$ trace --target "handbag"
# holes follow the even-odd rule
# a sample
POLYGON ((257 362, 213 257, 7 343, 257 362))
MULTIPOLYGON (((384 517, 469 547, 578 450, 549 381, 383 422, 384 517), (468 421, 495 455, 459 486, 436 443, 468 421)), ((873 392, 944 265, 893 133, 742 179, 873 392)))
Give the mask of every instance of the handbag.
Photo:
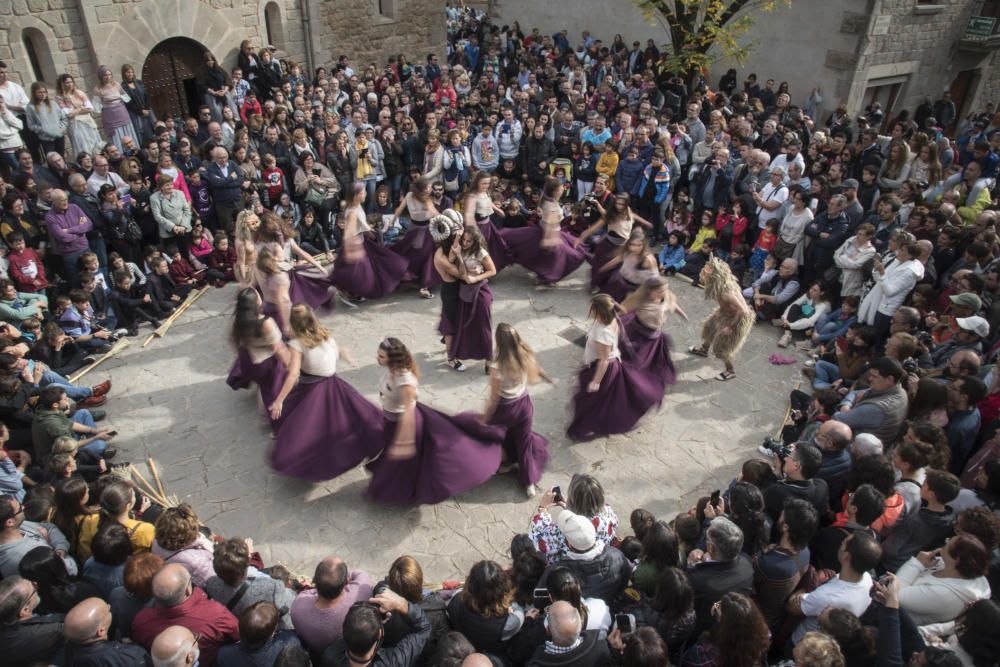
POLYGON ((315 208, 319 208, 325 203, 327 196, 327 188, 314 185, 310 185, 305 196, 304 201, 315 208))
POLYGON ((779 236, 772 251, 772 252, 780 261, 791 257, 794 252, 796 245, 785 241, 779 236))

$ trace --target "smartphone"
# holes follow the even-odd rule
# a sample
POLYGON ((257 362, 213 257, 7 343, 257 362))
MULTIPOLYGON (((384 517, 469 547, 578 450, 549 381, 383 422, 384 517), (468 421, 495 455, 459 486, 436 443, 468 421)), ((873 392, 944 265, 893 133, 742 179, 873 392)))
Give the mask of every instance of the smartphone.
POLYGON ((710 497, 710 504, 715 508, 719 508, 720 506, 721 492, 718 488, 717 490, 713 491, 710 497))
POLYGON ((552 490, 554 494, 554 502, 558 503, 563 501, 564 499, 561 493, 561 487, 557 485, 558 486, 554 486, 552 490))
POLYGON ((615 615, 615 626, 623 636, 632 633, 635 629, 635 622, 634 615, 621 613, 615 615))
POLYGON ((533 594, 533 605, 536 609, 543 610, 552 603, 547 588, 535 588, 533 594))
POLYGON ((107 433, 108 437, 113 437, 118 435, 118 434, 117 430, 112 430, 107 433))

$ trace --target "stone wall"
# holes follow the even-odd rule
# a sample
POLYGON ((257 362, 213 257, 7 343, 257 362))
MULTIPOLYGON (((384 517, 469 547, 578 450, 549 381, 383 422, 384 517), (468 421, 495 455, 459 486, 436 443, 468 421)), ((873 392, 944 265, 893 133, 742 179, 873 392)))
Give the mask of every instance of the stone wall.
POLYGON ((25 30, 36 36, 34 44, 47 83, 53 83, 59 73, 68 72, 77 77, 90 74, 97 69, 89 48, 89 40, 76 0, 0 0, 0 59, 8 63, 12 80, 22 83, 26 89, 36 78, 32 71, 24 41, 25 30))

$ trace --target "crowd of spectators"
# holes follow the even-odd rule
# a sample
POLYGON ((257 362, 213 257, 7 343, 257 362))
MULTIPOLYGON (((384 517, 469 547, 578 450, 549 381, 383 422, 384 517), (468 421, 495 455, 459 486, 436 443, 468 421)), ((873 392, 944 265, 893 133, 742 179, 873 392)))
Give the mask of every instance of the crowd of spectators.
POLYGON ((103 114, 124 102, 129 116, 104 127, 107 141, 86 145, 92 101, 65 75, 53 105, 43 83, 32 84, 30 100, 0 62, 0 147, 4 160, 0 320, 0 643, 4 664, 124 665, 516 665, 755 666, 785 661, 799 665, 996 665, 1000 651, 996 591, 1000 508, 1000 372, 1000 254, 995 199, 1000 123, 993 107, 960 118, 947 95, 889 119, 877 104, 852 118, 843 106, 822 119, 822 98, 729 70, 715 87, 670 73, 655 45, 554 34, 495 26, 475 11, 449 7, 447 64, 433 54, 417 65, 398 55, 354 70, 348 57, 311 73, 244 42, 236 68, 225 72, 208 53, 198 80, 204 103, 191 118, 156 118, 131 67, 122 69, 124 98, 116 100, 112 73, 101 72, 103 114), (233 217, 243 208, 270 209, 291 221, 309 252, 332 253, 338 249, 341 199, 357 181, 368 189, 367 214, 381 242, 391 244, 408 221, 394 214, 401 197, 419 176, 429 180, 439 210, 456 204, 475 170, 489 172, 499 226, 535 225, 542 181, 550 174, 566 182, 569 231, 589 230, 613 196, 624 196, 651 227, 663 272, 693 277, 714 253, 731 264, 762 324, 783 330, 778 345, 802 350, 811 391, 795 391, 779 437, 767 439, 730 485, 672 518, 634 509, 625 528, 597 480, 584 474, 567 481, 565 498, 547 491, 504 562, 480 561, 457 583, 431 587, 414 557, 402 556, 374 577, 330 555, 306 579, 262 562, 249 540, 212 535, 189 506, 159 508, 114 473, 112 433, 97 426, 111 383, 78 387, 66 378, 144 321, 157 325, 194 286, 231 280, 233 217))

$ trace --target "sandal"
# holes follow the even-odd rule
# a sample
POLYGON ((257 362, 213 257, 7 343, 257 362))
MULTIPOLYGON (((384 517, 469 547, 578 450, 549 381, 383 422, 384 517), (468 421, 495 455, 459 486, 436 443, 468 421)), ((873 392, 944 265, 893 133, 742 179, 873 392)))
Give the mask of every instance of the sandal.
POLYGON ((716 380, 724 382, 728 381, 732 379, 736 376, 735 372, 726 370, 720 373, 715 377, 716 380))
POLYGON ((433 299, 434 297, 431 291, 427 288, 422 288, 418 291, 420 296, 425 299, 433 299))
POLYGON ((705 349, 701 347, 692 346, 688 348, 688 352, 693 355, 701 357, 707 357, 708 353, 705 349))

